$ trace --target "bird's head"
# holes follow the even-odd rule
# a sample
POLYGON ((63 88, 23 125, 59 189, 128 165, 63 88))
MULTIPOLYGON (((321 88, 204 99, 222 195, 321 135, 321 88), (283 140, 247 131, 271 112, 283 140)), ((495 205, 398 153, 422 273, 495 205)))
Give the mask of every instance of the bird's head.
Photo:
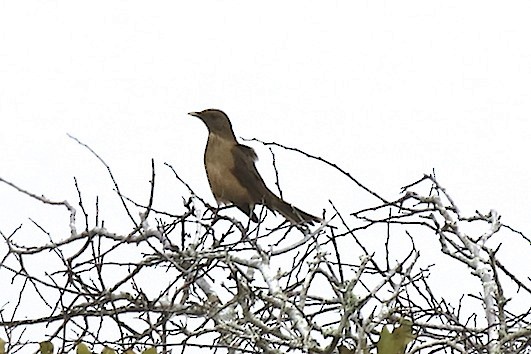
POLYGON ((232 128, 231 123, 227 115, 223 111, 216 109, 207 109, 200 112, 190 112, 189 115, 196 117, 200 119, 204 122, 208 129, 210 133, 225 136, 230 135, 228 136, 235 137, 232 128))

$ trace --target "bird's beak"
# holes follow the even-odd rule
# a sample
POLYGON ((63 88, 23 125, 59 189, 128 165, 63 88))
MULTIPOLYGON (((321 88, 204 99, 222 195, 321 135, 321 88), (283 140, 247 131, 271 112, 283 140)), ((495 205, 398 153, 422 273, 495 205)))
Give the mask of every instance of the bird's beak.
POLYGON ((190 115, 198 118, 202 118, 201 117, 199 112, 191 112, 187 114, 189 114, 190 115))

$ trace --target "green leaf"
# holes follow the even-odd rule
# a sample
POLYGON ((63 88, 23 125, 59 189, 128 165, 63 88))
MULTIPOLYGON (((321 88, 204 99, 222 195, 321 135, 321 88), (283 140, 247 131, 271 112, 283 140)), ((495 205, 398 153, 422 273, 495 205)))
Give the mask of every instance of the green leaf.
POLYGON ((401 325, 397 328, 395 328, 391 334, 385 325, 380 334, 380 338, 377 344, 377 350, 378 354, 404 354, 406 346, 416 337, 412 332, 412 322, 408 320, 401 320, 401 325))
POLYGON ((0 354, 5 354, 5 347, 6 341, 1 338, 0 339, 0 354))
POLYGON ((79 354, 92 354, 87 345, 81 342, 76 347, 76 353, 79 354))
POLYGON ((152 346, 154 347, 151 347, 143 351, 142 354, 157 354, 157 352, 156 347, 152 346))
POLYGON ((116 354, 116 351, 113 349, 107 346, 106 345, 102 351, 102 354, 116 354))
POLYGON ((49 341, 44 341, 39 343, 40 350, 41 354, 53 354, 54 348, 53 344, 49 341))

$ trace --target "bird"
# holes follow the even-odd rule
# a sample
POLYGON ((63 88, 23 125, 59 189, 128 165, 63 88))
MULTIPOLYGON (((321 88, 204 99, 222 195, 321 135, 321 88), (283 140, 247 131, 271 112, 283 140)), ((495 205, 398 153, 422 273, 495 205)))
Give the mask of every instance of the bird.
POLYGON ((260 204, 265 206, 273 212, 278 212, 293 224, 312 223, 321 221, 320 219, 293 206, 277 196, 267 187, 256 167, 257 156, 253 148, 238 143, 228 116, 222 111, 218 109, 207 109, 200 112, 190 112, 189 115, 199 118, 208 128, 208 138, 204 155, 204 165, 211 190, 218 204, 232 204, 248 216, 253 222, 258 223, 259 219, 253 210, 255 205, 260 204))

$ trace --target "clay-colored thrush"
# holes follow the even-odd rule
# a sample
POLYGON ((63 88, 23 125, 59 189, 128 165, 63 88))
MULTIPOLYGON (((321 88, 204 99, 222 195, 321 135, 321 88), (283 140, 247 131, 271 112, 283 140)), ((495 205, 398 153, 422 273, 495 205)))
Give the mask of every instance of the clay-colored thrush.
POLYGON ((278 212, 293 224, 308 222, 319 221, 320 219, 291 205, 275 195, 266 185, 257 170, 255 164, 258 157, 252 148, 238 143, 235 136, 228 116, 222 111, 215 109, 208 109, 201 112, 194 112, 188 113, 202 120, 208 128, 209 133, 204 158, 205 169, 212 192, 218 204, 233 204, 248 216, 253 222, 258 222, 258 218, 253 210, 256 204, 262 204, 274 212, 278 212))

